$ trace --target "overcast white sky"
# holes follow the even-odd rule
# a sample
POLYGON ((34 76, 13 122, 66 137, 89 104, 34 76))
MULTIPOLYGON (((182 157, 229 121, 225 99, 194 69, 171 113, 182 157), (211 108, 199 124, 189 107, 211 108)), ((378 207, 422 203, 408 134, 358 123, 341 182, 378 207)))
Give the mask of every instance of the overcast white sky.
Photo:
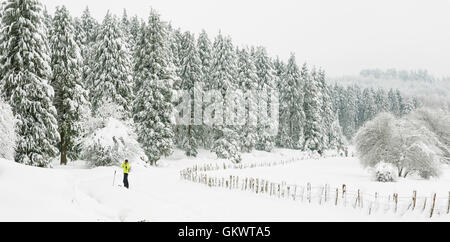
POLYGON ((323 67, 329 75, 334 76, 345 74, 357 74, 361 69, 370 68, 427 69, 433 74, 450 76, 450 0, 306 0, 99 0, 41 0, 52 13, 57 5, 65 5, 74 16, 79 16, 87 5, 96 19, 102 20, 108 9, 120 16, 125 7, 130 15, 147 16, 151 7, 159 11, 164 19, 172 22, 174 26, 197 33, 203 28, 213 37, 220 31, 231 36, 237 45, 262 45, 267 47, 271 55, 287 59, 290 52, 295 52, 299 64, 306 61, 310 64, 323 67))

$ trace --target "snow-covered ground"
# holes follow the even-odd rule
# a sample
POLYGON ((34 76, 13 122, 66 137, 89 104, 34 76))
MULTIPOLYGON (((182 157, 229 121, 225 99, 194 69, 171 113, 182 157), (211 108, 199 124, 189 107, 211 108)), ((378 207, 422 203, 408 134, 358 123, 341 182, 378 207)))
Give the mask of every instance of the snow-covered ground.
MULTIPOLYGON (((66 167, 55 165, 54 169, 44 169, 24 166, 7 160, 0 160, 0 221, 429 221, 427 212, 405 213, 405 214, 380 211, 369 216, 365 209, 354 209, 351 205, 334 207, 334 204, 302 203, 298 201, 284 200, 237 190, 231 191, 219 188, 209 188, 205 186, 181 180, 179 176, 180 170, 193 165, 226 161, 216 159, 214 154, 202 150, 197 158, 186 158, 181 151, 176 151, 172 156, 163 160, 158 168, 146 167, 139 163, 132 165, 132 172, 129 177, 131 189, 127 190, 117 185, 122 183, 121 170, 117 167, 104 167, 89 169, 82 161, 73 163, 66 167), (113 186, 114 171, 117 171, 115 186, 113 186)), ((211 172, 216 175, 229 174, 241 174, 247 177, 252 176, 275 181, 284 181, 301 185, 310 182, 313 186, 327 183, 332 187, 346 184, 349 189, 361 189, 366 193, 377 192, 387 194, 397 192, 401 195, 409 195, 414 189, 421 195, 427 196, 434 191, 443 196, 448 196, 450 181, 450 170, 447 166, 441 179, 428 181, 413 179, 401 180, 396 183, 388 183, 384 184, 372 182, 369 173, 360 167, 356 158, 326 158, 328 159, 299 161, 285 166, 211 172)), ((300 152, 280 149, 273 153, 257 152, 243 155, 244 162, 252 162, 286 160, 303 155, 300 152)), ((450 221, 450 215, 442 213, 430 221, 450 221)))

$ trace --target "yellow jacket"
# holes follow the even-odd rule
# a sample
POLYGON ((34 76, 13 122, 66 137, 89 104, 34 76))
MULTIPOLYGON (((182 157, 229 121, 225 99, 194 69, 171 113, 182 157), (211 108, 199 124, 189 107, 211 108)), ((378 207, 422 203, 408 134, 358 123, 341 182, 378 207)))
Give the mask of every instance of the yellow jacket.
POLYGON ((130 168, 130 164, 128 163, 123 163, 122 166, 123 170, 124 168, 124 173, 127 174, 129 174, 130 168))

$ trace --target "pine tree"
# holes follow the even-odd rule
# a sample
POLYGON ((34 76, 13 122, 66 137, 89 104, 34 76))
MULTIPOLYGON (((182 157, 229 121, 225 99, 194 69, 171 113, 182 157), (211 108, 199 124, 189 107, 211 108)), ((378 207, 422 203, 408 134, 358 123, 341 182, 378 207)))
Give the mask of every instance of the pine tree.
POLYGON ((241 126, 240 131, 239 129, 241 144, 241 151, 246 152, 251 152, 255 148, 257 141, 257 133, 256 128, 257 120, 258 100, 256 95, 258 88, 258 77, 256 73, 256 67, 253 59, 248 48, 244 48, 237 51, 238 61, 237 65, 238 71, 238 75, 239 87, 244 93, 245 116, 241 118, 245 119, 245 125, 241 126))
POLYGON ((93 43, 96 41, 99 24, 97 22, 92 16, 88 7, 86 7, 82 14, 81 19, 81 25, 86 36, 85 44, 93 43))
POLYGON ((375 97, 376 109, 376 113, 387 112, 389 111, 389 104, 387 95, 384 89, 379 88, 376 92, 375 97))
POLYGON ((74 38, 76 42, 79 47, 81 52, 81 56, 83 57, 83 51, 86 38, 86 36, 84 30, 83 30, 80 18, 76 17, 73 20, 74 34, 74 38))
MULTIPOLYGON (((213 126, 212 134, 214 138, 213 150, 219 158, 231 159, 234 162, 240 162, 239 148, 240 146, 238 142, 239 139, 235 127, 228 122, 228 114, 233 111, 227 103, 226 96, 228 91, 231 91, 237 89, 237 66, 235 50, 231 38, 224 36, 220 33, 219 34, 214 41, 213 50, 213 55, 210 74, 210 82, 206 83, 208 89, 216 90, 220 93, 215 102, 221 101, 224 111, 219 124, 215 123, 213 126)), ((208 103, 205 105, 209 105, 212 103, 208 103)), ((217 115, 217 109, 215 115, 217 115)))
POLYGON ((319 70, 318 74, 319 82, 319 88, 322 95, 322 108, 321 112, 322 122, 322 132, 321 130, 323 140, 322 143, 324 149, 335 149, 339 147, 342 142, 342 133, 338 118, 337 112, 333 108, 332 94, 330 88, 326 82, 325 72, 323 70, 319 70))
POLYGON ((138 140, 141 144, 148 158, 149 162, 153 165, 163 156, 171 155, 173 147, 173 122, 171 116, 173 111, 172 98, 172 87, 171 80, 173 80, 175 75, 172 62, 170 64, 170 50, 168 44, 169 38, 166 25, 160 19, 159 14, 152 10, 149 17, 148 24, 142 27, 142 34, 137 44, 138 51, 137 52, 135 69, 135 83, 138 91, 136 97, 133 107, 133 117, 136 124, 136 131, 138 136, 138 140))
POLYGON ((277 82, 273 67, 272 62, 268 56, 266 49, 263 47, 259 47, 252 50, 252 55, 255 61, 256 71, 258 78, 258 89, 260 96, 258 102, 258 123, 257 125, 258 139, 256 147, 257 150, 270 151, 274 150, 275 144, 275 138, 276 134, 274 135, 270 132, 272 123, 270 121, 271 117, 270 108, 272 104, 270 99, 272 99, 270 94, 274 93, 277 89, 276 85, 277 82))
POLYGON ((200 125, 195 125, 194 114, 195 114, 194 105, 194 91, 196 95, 202 95, 203 90, 197 89, 195 84, 201 82, 202 74, 201 63, 195 40, 194 35, 188 32, 185 32, 182 37, 182 44, 178 50, 180 59, 180 80, 175 84, 175 88, 179 90, 184 90, 188 91, 191 102, 189 103, 190 113, 191 115, 189 125, 181 125, 177 127, 177 136, 179 136, 181 141, 181 146, 185 151, 187 156, 196 156, 199 143, 202 126, 200 125))
POLYGON ((283 61, 278 58, 280 57, 276 57, 273 62, 274 69, 274 73, 276 77, 277 81, 277 90, 280 95, 279 96, 279 127, 275 142, 275 144, 279 147, 283 147, 286 145, 280 140, 284 137, 286 137, 286 133, 283 134, 282 131, 286 131, 287 129, 283 126, 287 123, 286 122, 282 122, 282 114, 285 109, 287 105, 283 102, 282 97, 284 90, 284 79, 286 71, 286 65, 283 61))
POLYGON ((303 92, 303 84, 298 66, 296 62, 295 55, 292 53, 286 66, 286 70, 282 76, 279 87, 280 91, 280 120, 279 141, 282 147, 293 149, 300 149, 303 144, 303 135, 304 113, 303 103, 304 99, 303 92))
POLYGON ((51 41, 51 64, 53 71, 52 85, 55 91, 55 96, 54 103, 57 111, 58 129, 60 136, 59 148, 61 157, 61 164, 66 166, 68 157, 71 159, 76 159, 80 150, 78 139, 82 130, 80 122, 82 114, 82 108, 87 102, 86 100, 87 94, 82 84, 81 77, 81 73, 82 61, 79 47, 76 42, 74 34, 75 32, 72 22, 66 7, 57 8, 53 22, 51 41))
POLYGON ((80 29, 77 34, 78 35, 77 39, 81 39, 81 46, 80 44, 82 59, 83 57, 83 68, 82 75, 84 82, 85 86, 90 90, 94 84, 88 82, 88 76, 90 75, 92 67, 94 64, 93 54, 94 50, 94 45, 96 41, 99 24, 97 22, 91 15, 90 11, 87 6, 85 10, 84 10, 80 19, 80 29))
POLYGON ((115 17, 108 12, 105 17, 102 25, 99 30, 99 34, 93 49, 93 64, 92 69, 88 77, 89 83, 93 83, 90 89, 90 98, 93 110, 94 114, 98 108, 104 104, 110 102, 117 104, 127 112, 130 110, 132 91, 132 70, 131 55, 127 47, 125 37, 122 32, 115 17))
MULTIPOLYGON (((201 82, 203 85, 203 93, 212 85, 210 76, 212 61, 212 44, 205 30, 202 30, 197 40, 197 44, 199 57, 201 62, 201 74, 202 72, 201 82)), ((206 149, 210 149, 211 145, 214 141, 211 127, 203 124, 201 136, 202 138, 201 140, 202 144, 206 149)), ((202 113, 205 109, 205 106, 203 102, 202 109, 202 113)))
POLYGON ((412 98, 404 98, 403 101, 404 99, 404 104, 402 106, 402 111, 401 115, 406 115, 413 111, 415 108, 414 99, 412 98))
POLYGON ((184 37, 180 29, 173 29, 171 25, 169 25, 168 28, 170 47, 171 52, 170 52, 173 65, 174 65, 176 73, 177 76, 181 76, 183 69, 182 65, 182 61, 183 57, 181 52, 182 52, 184 37))
POLYGON ((120 23, 120 28, 122 32, 123 35, 127 37, 127 39, 129 39, 130 29, 131 23, 128 17, 128 15, 126 9, 123 9, 123 11, 120 23))
POLYGON ((129 30, 130 46, 130 50, 133 56, 135 55, 137 41, 139 40, 140 36, 140 28, 141 24, 139 19, 137 16, 133 16, 130 21, 129 26, 129 30))
POLYGON ((358 111, 357 106, 357 102, 358 88, 355 86, 348 86, 342 94, 341 92, 341 110, 343 117, 341 124, 342 124, 344 134, 348 140, 351 140, 353 136, 357 130, 357 115, 358 111))
POLYGON ((390 89, 388 92, 388 101, 390 105, 389 104, 389 109, 391 113, 397 116, 400 114, 400 105, 398 97, 396 93, 397 92, 393 90, 395 89, 390 89))
POLYGON ((44 5, 43 16, 43 20, 47 37, 50 37, 52 33, 52 27, 53 29, 52 22, 53 22, 52 17, 48 12, 46 7, 44 5))
POLYGON ((44 23, 41 4, 35 0, 7 0, 4 6, 4 11, 1 21, 3 27, 0 40, 2 53, 0 59, 1 71, 4 75, 2 81, 2 94, 12 107, 13 114, 18 121, 15 128, 17 138, 15 150, 15 161, 23 164, 41 167, 47 167, 58 152, 56 145, 59 139, 56 116, 56 110, 52 103, 54 95, 53 89, 48 82, 52 74, 50 66, 49 49, 46 42, 47 38, 44 23))
POLYGON ((376 114, 376 109, 374 93, 373 89, 369 89, 367 88, 363 90, 362 97, 362 106, 360 107, 362 110, 362 119, 360 123, 360 126, 364 123, 374 118, 376 114))
POLYGON ((319 74, 314 67, 310 76, 306 81, 304 91, 305 92, 304 101, 305 122, 304 131, 305 143, 304 148, 314 151, 321 151, 324 145, 323 143, 322 112, 322 108, 323 96, 320 89, 320 85, 319 74))

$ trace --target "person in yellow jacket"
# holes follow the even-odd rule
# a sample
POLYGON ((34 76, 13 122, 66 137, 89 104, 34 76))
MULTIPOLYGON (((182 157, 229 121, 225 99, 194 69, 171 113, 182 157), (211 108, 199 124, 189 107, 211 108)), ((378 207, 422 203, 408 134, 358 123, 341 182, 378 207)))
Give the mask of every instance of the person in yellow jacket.
POLYGON ((128 177, 129 171, 130 173, 130 168, 131 168, 129 163, 128 160, 124 160, 126 161, 122 164, 122 168, 124 169, 124 176, 123 181, 124 185, 127 189, 129 188, 128 177))

